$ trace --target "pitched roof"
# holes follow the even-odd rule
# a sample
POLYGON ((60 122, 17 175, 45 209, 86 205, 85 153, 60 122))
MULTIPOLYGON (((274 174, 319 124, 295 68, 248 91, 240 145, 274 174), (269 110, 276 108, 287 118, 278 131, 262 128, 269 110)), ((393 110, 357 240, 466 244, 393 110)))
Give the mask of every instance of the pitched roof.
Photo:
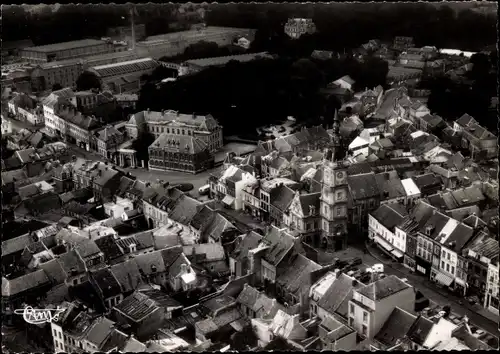
POLYGON ((135 258, 137 264, 142 274, 148 275, 156 273, 162 273, 167 270, 162 256, 162 250, 158 250, 160 251, 156 251, 144 254, 137 255, 135 258))
POLYGON ((138 265, 134 258, 126 261, 119 263, 110 267, 111 272, 120 284, 124 292, 127 292, 135 290, 138 287, 142 280, 138 265))
POLYGON ((364 174, 348 176, 347 180, 348 182, 350 192, 354 200, 359 200, 378 197, 380 194, 377 183, 376 178, 374 173, 370 173, 368 174, 364 174))
POLYGON ((113 235, 106 235, 108 236, 101 237, 95 240, 96 245, 98 246, 99 250, 103 252, 106 260, 110 261, 120 257, 124 255, 124 253, 118 245, 113 235))
POLYGON ((376 333, 375 339, 388 347, 392 347, 396 344, 398 340, 402 340, 406 335, 408 331, 417 319, 418 317, 398 307, 396 307, 392 312, 385 322, 383 326, 377 334, 376 333))
POLYGON ((95 284, 100 291, 104 299, 116 296, 122 293, 121 287, 118 281, 110 270, 106 268, 104 268, 92 273, 92 278, 95 284))
POLYGON ((85 337, 86 340, 95 345, 99 348, 104 342, 106 338, 110 335, 115 323, 105 317, 102 317, 95 320, 85 337))
POLYGON ((147 295, 139 291, 135 291, 118 304, 114 309, 127 317, 135 322, 139 322, 160 309, 154 300, 150 299, 147 295))
POLYGON ((374 211, 369 214, 375 218, 378 222, 389 230, 394 230, 394 228, 402 223, 404 219, 408 214, 404 206, 399 203, 392 203, 388 204, 383 204, 378 208, 374 211))
POLYGON ((403 281, 395 275, 391 275, 384 278, 380 279, 357 290, 357 292, 364 296, 368 297, 370 299, 375 301, 379 301, 384 299, 406 289, 410 288, 410 285, 403 281))
POLYGON ((29 244, 31 244, 32 240, 29 234, 25 234, 14 238, 3 241, 2 242, 2 257, 18 252, 22 252, 29 244))
POLYGON ((297 254, 290 263, 277 278, 276 282, 289 293, 299 296, 309 291, 310 286, 312 285, 311 280, 311 273, 322 268, 320 265, 300 254, 297 254))
POLYGON ((202 255, 204 260, 208 262, 225 259, 225 255, 224 248, 222 244, 214 243, 206 243, 204 244, 197 244, 185 246, 183 248, 183 252, 188 258, 195 255, 202 255))
POLYGON ((51 260, 43 263, 39 265, 40 268, 44 270, 50 281, 54 284, 59 284, 64 283, 68 276, 61 265, 61 264, 58 259, 53 259, 51 260))
POLYGON ((246 234, 241 236, 240 237, 242 241, 238 244, 230 255, 230 257, 239 261, 242 261, 248 258, 248 254, 250 250, 256 248, 262 240, 263 236, 259 234, 254 231, 251 231, 246 234))
POLYGON ((421 346, 425 343, 426 339, 431 331, 434 325, 432 321, 422 316, 419 316, 414 323, 410 328, 407 333, 407 337, 412 341, 421 346))
POLYGON ((169 214, 169 218, 182 224, 187 225, 189 224, 198 211, 198 208, 203 204, 197 200, 186 195, 182 195, 177 199, 175 204, 171 208, 169 214))
POLYGON ((351 277, 341 272, 339 275, 325 292, 323 296, 318 300, 318 306, 320 307, 329 313, 333 313, 337 312, 346 299, 349 300, 348 295, 352 293, 353 289, 357 289, 364 285, 352 277, 351 277))
POLYGON ((375 177, 380 194, 382 200, 388 199, 399 198, 406 196, 405 189, 396 171, 389 171, 376 174, 375 177))
POLYGON ((121 76, 137 72, 148 70, 152 70, 160 65, 155 59, 149 58, 142 58, 128 61, 102 65, 92 67, 91 70, 95 72, 102 78, 121 76))
POLYGON ((287 253, 294 247, 295 241, 295 237, 290 234, 284 229, 279 229, 273 225, 271 230, 265 235, 261 242, 261 245, 269 247, 264 256, 264 259, 270 263, 276 266, 280 263, 287 253))
POLYGON ((2 276, 2 296, 8 297, 17 295, 26 291, 28 291, 37 287, 50 284, 50 281, 43 269, 35 271, 14 279, 8 280, 2 276))

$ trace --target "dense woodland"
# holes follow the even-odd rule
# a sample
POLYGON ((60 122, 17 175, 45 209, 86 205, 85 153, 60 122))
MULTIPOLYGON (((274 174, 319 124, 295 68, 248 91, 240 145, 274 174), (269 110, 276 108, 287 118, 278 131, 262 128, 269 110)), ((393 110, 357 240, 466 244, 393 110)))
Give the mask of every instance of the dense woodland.
MULTIPOLYGON (((374 38, 389 40, 396 36, 414 36, 417 46, 430 45, 476 51, 487 45, 496 44, 496 3, 482 4, 466 3, 453 3, 453 9, 445 4, 404 4, 372 3, 359 6, 346 3, 309 5, 305 4, 226 4, 203 6, 208 9, 205 18, 207 25, 259 28, 270 34, 283 31, 283 26, 288 17, 312 17, 318 29, 318 34, 314 36, 317 49, 341 50, 345 47, 355 46, 374 38)), ((36 45, 66 41, 92 37, 103 37, 109 27, 129 25, 128 14, 131 5, 64 5, 56 7, 36 7, 36 11, 18 6, 2 6, 2 27, 3 39, 7 41, 31 38, 36 45)), ((182 17, 177 12, 178 4, 148 4, 135 6, 137 11, 136 22, 145 24, 147 36, 168 32, 172 24, 179 22, 182 17)))
POLYGON ((275 59, 261 59, 246 63, 230 62, 224 67, 219 68, 213 67, 196 74, 183 77, 174 82, 164 84, 159 87, 154 84, 157 78, 166 77, 166 69, 159 69, 153 74, 150 81, 143 86, 137 108, 156 110, 169 109, 178 110, 185 113, 211 114, 219 120, 224 127, 226 135, 245 132, 252 133, 256 127, 285 119, 289 116, 294 116, 299 121, 314 124, 322 123, 321 116, 328 120, 332 118, 334 109, 340 107, 340 102, 327 102, 319 92, 320 88, 344 75, 349 74, 357 83, 358 88, 373 87, 384 84, 388 66, 386 62, 373 57, 362 63, 350 58, 321 61, 297 57, 282 57, 275 59))

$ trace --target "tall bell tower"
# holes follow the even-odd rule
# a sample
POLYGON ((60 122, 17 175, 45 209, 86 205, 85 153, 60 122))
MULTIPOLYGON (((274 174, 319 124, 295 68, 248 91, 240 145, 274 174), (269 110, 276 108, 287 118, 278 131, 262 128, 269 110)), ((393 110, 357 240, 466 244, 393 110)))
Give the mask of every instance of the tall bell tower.
POLYGON ((347 239, 348 213, 347 208, 348 194, 347 173, 348 163, 344 160, 345 156, 345 151, 339 131, 340 125, 337 112, 335 112, 331 145, 327 149, 323 163, 324 167, 322 186, 322 192, 320 201, 321 229, 322 231, 320 236, 321 242, 321 247, 337 251, 347 248, 347 239))

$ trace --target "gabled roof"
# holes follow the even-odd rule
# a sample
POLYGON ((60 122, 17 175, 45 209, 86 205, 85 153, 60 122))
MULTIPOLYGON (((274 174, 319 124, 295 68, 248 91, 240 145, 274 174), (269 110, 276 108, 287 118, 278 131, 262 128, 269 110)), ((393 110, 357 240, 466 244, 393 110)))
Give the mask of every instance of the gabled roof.
POLYGON ((403 340, 407 333, 411 327, 415 322, 418 317, 398 307, 396 306, 380 330, 374 338, 389 348, 394 346, 398 340, 403 340))
POLYGON ((142 274, 147 275, 158 273, 162 273, 167 270, 161 253, 162 250, 152 252, 138 255, 134 258, 142 274))
POLYGON ((478 122, 472 117, 469 114, 465 113, 459 118, 455 121, 458 124, 462 127, 466 127, 472 124, 478 124, 478 122))
POLYGON ((434 325, 432 321, 422 316, 419 316, 407 332, 407 336, 410 340, 422 347, 425 342, 434 325))
POLYGON ((350 192, 354 200, 359 200, 378 197, 380 193, 374 173, 371 173, 348 176, 347 180, 348 182, 350 192))
POLYGON ((351 294, 354 289, 360 288, 363 284, 351 277, 341 272, 338 277, 334 281, 319 300, 317 305, 329 313, 333 314, 333 313, 337 312, 342 305, 346 300, 349 301, 350 299, 348 295, 351 294))
POLYGON ((279 229, 273 225, 271 230, 265 235, 261 242, 261 246, 267 246, 268 250, 265 252, 264 259, 271 264, 277 266, 294 246, 295 244, 295 237, 290 234, 284 229, 279 229))
POLYGON ((118 281, 110 270, 106 268, 104 268, 92 273, 92 278, 96 286, 99 290, 104 299, 116 296, 122 293, 121 287, 118 281))
POLYGON ((124 292, 128 292, 134 290, 138 287, 142 280, 138 265, 134 258, 117 264, 110 267, 111 272, 120 284, 124 292))
POLYGON ((2 276, 2 297, 9 297, 17 295, 43 285, 49 285, 50 281, 46 274, 44 270, 41 269, 36 271, 22 276, 14 279, 8 280, 2 276))
POLYGON ((106 338, 110 335, 115 323, 105 317, 101 317, 96 320, 91 327, 87 333, 85 339, 99 348, 104 342, 106 338))
POLYGON ((259 234, 254 231, 251 231, 246 234, 239 237, 241 240, 239 244, 238 244, 230 255, 230 257, 239 261, 245 260, 248 256, 248 252, 252 249, 256 248, 262 240, 263 236, 259 234))
POLYGON ((391 203, 389 204, 382 204, 380 207, 370 214, 374 218, 378 221, 378 222, 389 230, 394 230, 394 228, 402 223, 404 219, 408 214, 404 206, 398 203, 391 203))
POLYGON ((3 241, 2 242, 2 257, 4 257, 11 254, 19 252, 22 252, 25 248, 27 246, 32 242, 32 240, 29 234, 25 234, 14 238, 3 241))
POLYGON ((293 256, 289 266, 285 268, 281 274, 277 276, 276 283, 280 285, 284 291, 299 297, 308 292, 312 284, 311 281, 311 273, 322 268, 320 265, 300 254, 293 256))

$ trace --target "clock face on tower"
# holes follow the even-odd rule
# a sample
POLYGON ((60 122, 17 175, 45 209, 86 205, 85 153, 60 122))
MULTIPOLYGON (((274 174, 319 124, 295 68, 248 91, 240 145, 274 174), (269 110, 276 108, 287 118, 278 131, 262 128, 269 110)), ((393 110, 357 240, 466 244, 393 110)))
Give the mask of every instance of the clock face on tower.
POLYGON ((344 177, 344 173, 342 172, 337 172, 336 177, 340 182, 344 177))

